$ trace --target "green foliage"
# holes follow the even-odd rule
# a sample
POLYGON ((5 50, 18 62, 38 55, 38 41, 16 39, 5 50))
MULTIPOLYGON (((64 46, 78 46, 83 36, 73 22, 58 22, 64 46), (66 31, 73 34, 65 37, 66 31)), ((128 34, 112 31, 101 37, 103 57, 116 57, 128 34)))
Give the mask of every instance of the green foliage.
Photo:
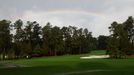
POLYGON ((28 21, 24 24, 22 20, 20 19, 16 21, 11 26, 10 23, 12 22, 5 20, 0 21, 0 52, 3 56, 8 55, 9 50, 11 50, 12 54, 12 56, 10 57, 17 58, 22 58, 28 56, 41 55, 45 56, 45 55, 49 56, 56 55, 73 54, 89 53, 91 49, 97 49, 97 39, 93 37, 92 36, 91 32, 88 31, 88 29, 78 28, 74 26, 63 27, 61 28, 57 26, 54 26, 54 27, 49 23, 48 23, 43 27, 39 26, 39 24, 35 21, 32 22, 28 21), (11 35, 11 29, 14 29, 15 33, 11 35))
POLYGON ((100 35, 98 38, 98 49, 106 50, 107 48, 107 44, 108 36, 100 35))
POLYGON ((10 25, 11 22, 7 20, 3 20, 1 21, 0 22, 0 54, 4 55, 3 56, 2 60, 3 59, 5 59, 5 55, 9 54, 8 53, 8 51, 11 47, 11 45, 12 35, 10 33, 10 29, 11 23, 10 25))
POLYGON ((32 22, 28 21, 25 23, 21 20, 20 19, 11 25, 11 22, 7 20, 1 20, 0 23, 0 53, 3 57, 4 60, 4 58, 10 51, 11 49, 11 57, 19 58, 27 56, 27 55, 31 57, 31 56, 35 55, 52 56, 70 54, 77 54, 88 53, 92 50, 101 49, 106 49, 106 45, 108 45, 107 55, 109 53, 112 58, 126 58, 126 56, 134 53, 134 40, 133 36, 134 32, 134 21, 132 17, 129 17, 126 21, 120 24, 116 22, 113 22, 109 28, 111 34, 109 37, 105 36, 100 36, 97 38, 96 38, 92 36, 92 32, 89 32, 88 29, 79 28, 74 26, 70 26, 66 27, 65 26, 61 28, 57 26, 53 26, 49 23, 48 23, 43 27, 42 27, 35 21, 32 22), (10 29, 14 29, 15 33, 13 34, 11 34, 12 30, 10 29), (108 43, 106 42, 108 39, 108 43))
POLYGON ((130 35, 134 32, 132 31, 133 29, 133 21, 132 17, 129 17, 128 20, 127 19, 124 23, 120 24, 116 23, 118 22, 113 22, 109 28, 111 33, 112 33, 110 36, 108 44, 108 49, 107 53, 110 54, 111 58, 126 58, 127 55, 132 54, 131 52, 133 51, 133 41, 130 41, 134 39, 130 37, 133 37, 133 35, 130 35))

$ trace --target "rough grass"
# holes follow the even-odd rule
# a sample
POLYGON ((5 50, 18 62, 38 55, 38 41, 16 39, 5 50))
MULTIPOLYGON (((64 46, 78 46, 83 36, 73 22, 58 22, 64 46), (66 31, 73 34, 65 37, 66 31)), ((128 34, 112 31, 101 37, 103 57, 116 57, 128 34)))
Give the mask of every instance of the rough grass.
MULTIPOLYGON (((4 68, 6 69, 1 68, 0 71, 0 75, 122 75, 133 75, 134 73, 134 57, 131 57, 127 59, 90 59, 84 60, 80 59, 80 56, 86 56, 90 54, 84 54, 80 55, 74 55, 58 56, 39 58, 27 59, 16 60, 10 61, 4 61, 7 62, 18 64, 27 65, 31 67, 15 68, 4 68), (90 72, 86 72, 91 70, 104 70, 102 71, 90 72), (82 72, 80 73, 74 73, 76 72, 82 72), (73 74, 68 74, 71 73, 73 74)), ((92 54, 102 54, 106 52, 104 51, 99 51, 101 52, 96 51, 91 53, 92 54)))

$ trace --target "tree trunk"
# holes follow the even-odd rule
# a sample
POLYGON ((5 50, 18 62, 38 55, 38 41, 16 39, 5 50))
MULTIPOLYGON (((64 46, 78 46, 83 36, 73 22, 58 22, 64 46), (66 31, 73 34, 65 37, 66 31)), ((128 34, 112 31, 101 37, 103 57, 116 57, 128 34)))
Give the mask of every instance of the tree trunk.
POLYGON ((54 52, 54 56, 57 56, 57 53, 55 48, 54 52))
POLYGON ((134 52, 134 40, 132 38, 132 49, 134 52))
POLYGON ((79 54, 81 54, 82 50, 81 52, 82 48, 80 45, 79 54))

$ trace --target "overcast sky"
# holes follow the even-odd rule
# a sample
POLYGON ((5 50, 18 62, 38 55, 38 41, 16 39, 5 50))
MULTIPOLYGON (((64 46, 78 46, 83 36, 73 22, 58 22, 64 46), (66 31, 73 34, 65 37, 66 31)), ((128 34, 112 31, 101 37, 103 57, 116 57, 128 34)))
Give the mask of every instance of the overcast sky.
POLYGON ((134 0, 0 0, 0 19, 8 19, 14 21, 18 19, 22 19, 24 21, 36 21, 41 24, 39 25, 44 25, 48 22, 49 22, 53 25, 56 25, 61 27, 63 26, 67 26, 71 25, 84 28, 88 28, 90 32, 91 30, 93 35, 93 36, 98 37, 96 36, 103 35, 109 35, 109 33, 108 28, 113 21, 115 21, 122 22, 126 20, 128 16, 134 16, 134 0))

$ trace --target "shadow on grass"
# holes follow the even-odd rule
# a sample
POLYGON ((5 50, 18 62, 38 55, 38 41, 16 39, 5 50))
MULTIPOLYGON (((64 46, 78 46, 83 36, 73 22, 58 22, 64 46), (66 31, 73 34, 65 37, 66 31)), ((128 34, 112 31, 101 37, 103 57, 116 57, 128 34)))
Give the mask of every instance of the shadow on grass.
POLYGON ((30 67, 16 68, 12 68, 0 69, 0 75, 48 75, 60 73, 64 73, 68 72, 79 71, 89 70, 98 69, 104 69, 109 66, 107 66, 107 65, 102 63, 90 62, 91 63, 87 62, 80 62, 72 65, 72 63, 63 64, 59 65, 61 64, 56 65, 42 66, 38 67, 40 66, 36 67, 30 67))
MULTIPOLYGON (((121 70, 121 68, 112 67, 111 65, 101 62, 103 63, 92 61, 93 62, 89 61, 83 61, 81 62, 77 62, 79 63, 73 62, 69 62, 62 64, 64 63, 59 64, 61 63, 58 64, 58 61, 57 64, 52 64, 51 66, 51 64, 43 66, 31 67, 16 68, 12 68, 0 69, 0 75, 50 75, 63 73, 72 72, 80 71, 93 70, 110 70, 112 71, 100 72, 95 72, 80 74, 76 74, 79 75, 90 75, 88 74, 93 75, 120 75, 120 71, 122 74, 123 75, 133 75, 130 73, 133 73, 134 75, 134 70, 133 72, 134 66, 124 66, 121 70)), ((56 62, 52 62, 55 63, 56 63, 56 62)), ((74 73, 73 75, 75 75, 74 73)))

